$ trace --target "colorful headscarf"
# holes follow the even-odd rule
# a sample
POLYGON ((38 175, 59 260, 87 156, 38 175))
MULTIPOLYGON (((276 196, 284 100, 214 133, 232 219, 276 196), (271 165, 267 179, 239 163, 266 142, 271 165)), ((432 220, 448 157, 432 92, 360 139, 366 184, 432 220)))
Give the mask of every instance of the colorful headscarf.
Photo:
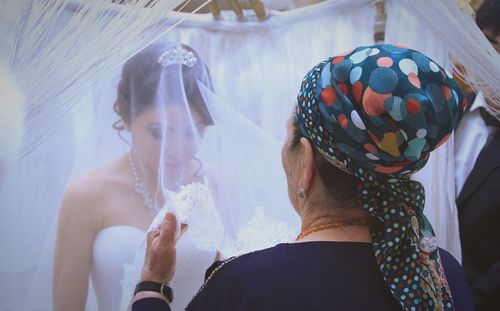
POLYGON ((423 213, 425 194, 423 187, 419 182, 410 180, 411 174, 423 167, 427 161, 430 153, 450 136, 467 105, 467 101, 459 87, 450 74, 420 52, 399 46, 387 45, 364 46, 342 55, 330 58, 314 67, 304 78, 297 100, 296 117, 301 132, 331 164, 359 178, 359 197, 363 209, 380 221, 371 226, 374 251, 379 267, 391 292, 405 310, 453 310, 452 298, 440 259, 433 229, 423 213))

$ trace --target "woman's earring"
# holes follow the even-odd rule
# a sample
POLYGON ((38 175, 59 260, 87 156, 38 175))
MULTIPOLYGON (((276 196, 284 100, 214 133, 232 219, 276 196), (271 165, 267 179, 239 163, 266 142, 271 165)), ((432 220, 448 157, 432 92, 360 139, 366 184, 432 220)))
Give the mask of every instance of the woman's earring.
POLYGON ((305 190, 302 188, 301 187, 298 191, 298 194, 299 198, 303 199, 304 197, 305 199, 305 190))

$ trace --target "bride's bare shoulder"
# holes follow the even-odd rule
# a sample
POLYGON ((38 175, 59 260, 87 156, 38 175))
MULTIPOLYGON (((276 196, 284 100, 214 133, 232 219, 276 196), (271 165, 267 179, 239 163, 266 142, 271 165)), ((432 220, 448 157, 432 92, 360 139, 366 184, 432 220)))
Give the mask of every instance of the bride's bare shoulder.
POLYGON ((72 201, 83 201, 87 204, 93 202, 105 199, 106 197, 129 188, 132 183, 128 164, 123 157, 108 164, 98 168, 75 179, 69 184, 64 194, 65 200, 69 199, 72 201))

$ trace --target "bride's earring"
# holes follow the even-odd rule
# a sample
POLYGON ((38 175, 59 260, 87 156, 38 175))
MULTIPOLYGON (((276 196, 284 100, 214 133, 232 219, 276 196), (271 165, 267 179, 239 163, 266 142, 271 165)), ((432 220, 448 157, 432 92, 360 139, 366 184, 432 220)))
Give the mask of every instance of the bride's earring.
POLYGON ((301 187, 298 191, 298 197, 302 199, 305 198, 305 190, 302 188, 301 187))

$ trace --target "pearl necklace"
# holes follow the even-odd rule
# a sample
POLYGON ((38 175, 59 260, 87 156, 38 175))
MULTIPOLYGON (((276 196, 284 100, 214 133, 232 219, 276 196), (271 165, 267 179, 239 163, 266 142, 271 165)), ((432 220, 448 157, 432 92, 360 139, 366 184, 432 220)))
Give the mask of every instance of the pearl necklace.
MULTIPOLYGON (((160 208, 156 203, 152 195, 151 195, 143 181, 141 179, 139 175, 133 158, 131 150, 128 154, 128 157, 133 177, 134 177, 134 189, 136 193, 140 195, 143 199, 144 204, 148 209, 152 217, 156 216, 160 209, 160 208)), ((141 166, 142 175, 144 175, 144 168, 141 166)))

